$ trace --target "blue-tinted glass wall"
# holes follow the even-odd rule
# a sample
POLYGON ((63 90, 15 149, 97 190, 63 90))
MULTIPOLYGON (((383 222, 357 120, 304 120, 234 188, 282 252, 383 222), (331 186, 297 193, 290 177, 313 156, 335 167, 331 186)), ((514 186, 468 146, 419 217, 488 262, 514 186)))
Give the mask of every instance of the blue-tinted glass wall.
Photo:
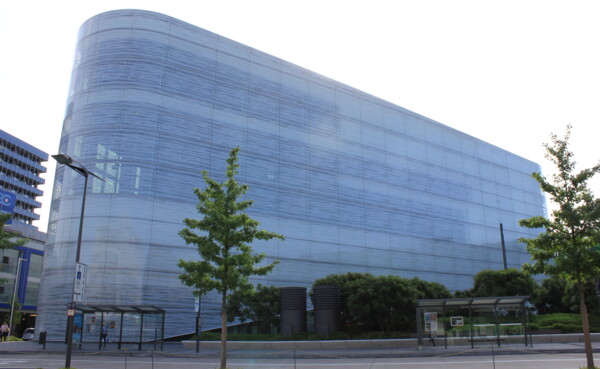
POLYGON ((29 240, 25 247, 20 247, 13 249, 0 250, 0 259, 2 263, 0 270, 0 277, 6 280, 0 287, 0 311, 8 316, 10 311, 13 298, 19 304, 21 312, 31 313, 36 311, 38 294, 42 269, 43 251, 43 244, 36 240, 29 240), (18 280, 17 289, 15 292, 15 284, 18 280))
MULTIPOLYGON (((282 286, 307 286, 315 279, 332 273, 361 272, 415 277, 444 283, 450 289, 470 288, 473 275, 484 268, 502 268, 499 223, 504 223, 509 266, 518 266, 530 258, 516 238, 532 234, 518 227, 518 219, 543 213, 544 200, 530 174, 540 167, 517 156, 414 113, 261 52, 164 15, 142 11, 115 11, 99 15, 86 22, 80 32, 60 149, 105 179, 93 180, 88 191, 81 261, 89 265, 88 304, 153 304, 167 309, 167 335, 193 331, 193 294, 179 283, 177 260, 199 257, 193 246, 186 246, 177 234, 185 217, 197 217, 192 188, 202 186, 199 170, 206 169, 216 179, 223 179, 226 157, 233 146, 241 146, 239 181, 251 185, 247 196, 256 202, 250 213, 267 229, 286 235, 286 241, 258 242, 255 249, 281 261, 273 273, 257 282, 282 286)), ((69 299, 83 180, 75 172, 59 167, 54 190, 40 306, 39 329, 63 334, 64 305, 69 299)), ((218 326, 218 300, 210 295, 202 300, 206 328, 218 326)))

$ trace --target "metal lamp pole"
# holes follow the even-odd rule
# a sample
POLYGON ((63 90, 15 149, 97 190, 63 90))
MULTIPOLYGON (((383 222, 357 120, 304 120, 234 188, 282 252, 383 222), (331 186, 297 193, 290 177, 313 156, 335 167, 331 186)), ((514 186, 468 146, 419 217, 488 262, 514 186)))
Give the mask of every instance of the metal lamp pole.
MULTIPOLYGON (((93 173, 89 172, 84 166, 79 163, 75 162, 72 158, 65 154, 51 155, 59 163, 67 166, 85 178, 83 192, 80 218, 76 252, 76 266, 80 260, 80 256, 82 236, 84 216, 88 179, 89 175, 102 179, 93 173)), ((73 283, 71 297, 71 301, 68 307, 67 334, 67 350, 66 355, 65 368, 69 369, 71 364, 72 340, 74 321, 74 310, 76 304, 74 300, 75 284, 75 277, 73 283)))
POLYGON ((195 324, 196 342, 196 353, 200 352, 199 351, 199 346, 200 332, 199 332, 201 324, 201 320, 200 316, 201 310, 201 296, 196 296, 195 301, 196 320, 195 324))
POLYGON ((9 328, 14 335, 13 319, 13 316, 15 303, 15 299, 18 292, 20 278, 21 270, 21 265, 23 261, 27 261, 27 259, 21 258, 19 258, 18 261, 17 267, 17 271, 15 277, 15 285, 14 285, 12 301, 11 308, 9 324, 9 328))

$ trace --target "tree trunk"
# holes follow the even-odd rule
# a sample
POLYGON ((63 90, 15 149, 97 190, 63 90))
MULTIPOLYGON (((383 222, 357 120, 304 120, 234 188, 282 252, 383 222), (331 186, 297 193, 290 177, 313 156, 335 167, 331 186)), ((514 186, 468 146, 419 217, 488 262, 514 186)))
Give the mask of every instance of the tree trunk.
POLYGON ((585 302, 585 296, 583 288, 584 288, 583 283, 580 283, 578 287, 579 292, 580 306, 580 310, 582 321, 584 340, 585 351, 587 360, 587 367, 590 369, 595 369, 594 363, 592 347, 591 343, 590 330, 589 320, 586 303, 585 302))
POLYGON ((222 294, 221 318, 221 339, 220 368, 225 369, 226 368, 227 354, 227 314, 226 310, 227 298, 227 291, 223 291, 222 294))
POLYGON ((600 306, 600 278, 597 278, 595 282, 595 286, 596 296, 597 297, 599 306, 600 306))

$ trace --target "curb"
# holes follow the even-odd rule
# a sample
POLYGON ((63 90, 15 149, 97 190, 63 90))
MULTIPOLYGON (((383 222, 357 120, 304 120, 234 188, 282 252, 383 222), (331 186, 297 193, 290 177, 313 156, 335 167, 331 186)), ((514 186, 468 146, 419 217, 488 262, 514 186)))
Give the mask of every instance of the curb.
MULTIPOLYGON (((509 348, 477 348, 473 349, 466 347, 453 349, 428 349, 420 351, 416 350, 367 349, 361 350, 344 349, 338 350, 317 350, 313 351, 303 350, 228 350, 228 358, 255 358, 286 359, 295 358, 299 359, 350 358, 405 358, 428 357, 474 356, 543 354, 547 353, 560 354, 584 354, 585 350, 579 347, 567 348, 529 348, 525 349, 509 348)), ((207 358, 219 358, 220 353, 216 351, 212 352, 180 352, 124 350, 90 351, 80 350, 74 350, 72 355, 77 356, 91 355, 95 356, 162 357, 207 358)), ((15 351, 0 351, 0 354, 23 355, 65 354, 65 350, 46 350, 26 351, 19 350, 15 351)), ((600 348, 594 348, 593 353, 600 353, 600 348)))

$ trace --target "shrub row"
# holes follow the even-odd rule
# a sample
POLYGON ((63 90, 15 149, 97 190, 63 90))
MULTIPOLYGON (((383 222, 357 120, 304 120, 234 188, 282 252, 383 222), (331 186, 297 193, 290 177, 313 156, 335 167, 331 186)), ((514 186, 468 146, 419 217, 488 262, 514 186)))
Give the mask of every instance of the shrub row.
MULTIPOLYGON (((555 314, 539 315, 530 317, 530 328, 533 330, 544 330, 548 329, 559 330, 563 333, 582 333, 582 328, 581 317, 579 314, 557 313, 555 314)), ((590 315, 590 328, 591 332, 600 333, 600 316, 590 315)))

